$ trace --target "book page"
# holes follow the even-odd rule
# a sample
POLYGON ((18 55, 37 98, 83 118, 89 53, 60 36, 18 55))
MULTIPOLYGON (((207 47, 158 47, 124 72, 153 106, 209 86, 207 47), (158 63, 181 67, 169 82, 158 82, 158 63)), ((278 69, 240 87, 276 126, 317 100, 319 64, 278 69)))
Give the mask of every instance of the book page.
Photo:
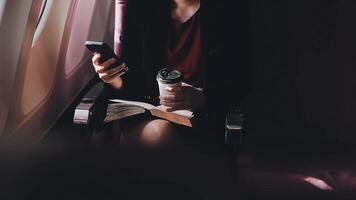
MULTIPOLYGON (((176 114, 189 118, 193 116, 193 112, 189 110, 177 110, 175 111, 170 112, 176 114)), ((166 111, 167 107, 162 105, 160 105, 156 107, 155 108, 165 112, 168 112, 166 111)))
MULTIPOLYGON (((150 104, 142 102, 125 100, 117 99, 112 99, 111 102, 122 104, 122 106, 124 107, 120 108, 125 110, 125 107, 130 110, 135 107, 142 108, 149 110, 152 115, 157 117, 162 118, 175 123, 187 126, 192 127, 192 121, 191 121, 194 115, 193 111, 187 110, 178 110, 170 112, 166 111, 168 107, 161 105, 160 105, 156 107, 150 104), (127 108, 130 107, 132 108, 127 108)), ((116 112, 113 113, 116 113, 120 109, 116 108, 116 112)), ((127 115, 131 115, 133 114, 129 114, 127 115)))
MULTIPOLYGON (((131 105, 142 107, 146 109, 150 110, 154 108, 158 109, 159 110, 166 112, 167 107, 162 105, 157 106, 157 107, 151 104, 143 102, 133 101, 118 99, 112 99, 109 101, 113 102, 122 103, 126 104, 131 105)), ((193 114, 193 112, 189 110, 177 110, 172 112, 170 112, 183 116, 190 118, 193 114)))
POLYGON ((115 103, 117 104, 113 104, 113 108, 107 110, 107 114, 104 120, 105 124, 106 123, 120 119, 132 116, 143 113, 145 113, 146 109, 142 107, 135 106, 130 108, 125 109, 121 109, 124 108, 120 106, 119 103, 115 103))
POLYGON ((120 103, 131 105, 142 107, 149 110, 153 108, 155 108, 155 106, 148 103, 135 101, 124 100, 118 99, 110 99, 111 102, 115 102, 120 103))

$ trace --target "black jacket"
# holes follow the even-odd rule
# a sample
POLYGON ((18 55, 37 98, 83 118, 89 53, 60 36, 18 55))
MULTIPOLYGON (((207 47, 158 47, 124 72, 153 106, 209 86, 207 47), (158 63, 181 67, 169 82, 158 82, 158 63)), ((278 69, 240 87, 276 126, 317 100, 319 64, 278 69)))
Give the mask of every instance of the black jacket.
MULTIPOLYGON (((208 0, 201 0, 200 12, 202 45, 203 54, 206 59, 206 81, 204 91, 206 99, 206 111, 214 113, 225 113, 226 109, 231 105, 240 105, 248 93, 250 82, 250 66, 249 21, 248 14, 249 8, 247 4, 241 1, 236 2, 227 0, 212 1, 208 0)), ((170 0, 128 0, 124 27, 124 35, 122 39, 122 57, 130 69, 123 77, 124 81, 124 89, 118 95, 122 98, 126 98, 149 101, 151 97, 158 96, 158 88, 156 79, 156 75, 159 70, 165 66, 164 60, 165 50, 165 45, 170 17, 170 0)))

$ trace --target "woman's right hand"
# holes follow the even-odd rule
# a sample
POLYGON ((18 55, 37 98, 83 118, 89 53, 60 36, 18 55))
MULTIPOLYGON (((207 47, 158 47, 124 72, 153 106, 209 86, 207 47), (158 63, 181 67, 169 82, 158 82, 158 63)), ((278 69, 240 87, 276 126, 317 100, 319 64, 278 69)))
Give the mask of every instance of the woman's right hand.
POLYGON ((116 62, 116 59, 114 58, 109 59, 104 62, 100 62, 101 56, 100 54, 94 52, 94 56, 92 58, 92 63, 96 72, 99 76, 102 81, 110 84, 116 88, 121 88, 122 84, 122 80, 120 76, 117 75, 122 71, 126 68, 126 64, 124 63, 111 69, 107 70, 107 68, 116 62))

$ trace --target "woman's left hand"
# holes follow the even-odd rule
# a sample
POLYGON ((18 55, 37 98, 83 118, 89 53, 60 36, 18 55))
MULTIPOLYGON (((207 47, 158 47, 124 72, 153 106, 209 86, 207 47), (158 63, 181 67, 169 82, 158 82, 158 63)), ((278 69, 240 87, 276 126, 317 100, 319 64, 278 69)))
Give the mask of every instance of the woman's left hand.
POLYGON ((174 88, 165 88, 172 94, 168 94, 164 96, 160 96, 160 104, 161 104, 167 107, 167 111, 181 110, 186 109, 192 110, 200 108, 204 106, 205 100, 203 91, 200 89, 196 88, 191 85, 184 83, 183 82, 181 89, 178 91, 174 91, 174 88))

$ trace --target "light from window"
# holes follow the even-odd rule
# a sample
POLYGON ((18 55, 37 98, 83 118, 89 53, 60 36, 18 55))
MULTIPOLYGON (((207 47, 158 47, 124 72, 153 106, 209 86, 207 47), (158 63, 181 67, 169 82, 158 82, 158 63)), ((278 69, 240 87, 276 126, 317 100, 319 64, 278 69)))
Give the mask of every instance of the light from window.
POLYGON ((47 0, 42 0, 41 5, 40 12, 38 16, 36 27, 37 28, 39 24, 39 22, 40 22, 42 17, 44 13, 45 8, 47 3, 47 0))
POLYGON ((78 68, 80 64, 85 57, 86 50, 84 45, 89 35, 90 31, 91 23, 93 15, 93 12, 95 8, 96 0, 79 0, 75 8, 72 12, 73 12, 72 25, 71 27, 67 50, 65 60, 65 73, 67 78, 71 76, 78 68))
POLYGON ((44 8, 43 14, 40 20, 35 33, 34 39, 25 71, 24 81, 22 87, 21 106, 22 114, 27 115, 42 105, 50 95, 52 91, 56 75, 58 61, 67 14, 72 1, 61 1, 47 0, 44 8))
POLYGON ((2 0, 1 2, 0 0, 0 22, 1 24, 3 13, 5 12, 3 12, 5 8, 6 3, 7 1, 6 0, 2 0))
POLYGON ((34 46, 38 40, 38 39, 43 31, 44 28, 47 20, 49 16, 50 10, 51 9, 53 4, 53 0, 43 0, 41 5, 40 14, 39 14, 36 26, 36 28, 32 44, 32 46, 34 46))

